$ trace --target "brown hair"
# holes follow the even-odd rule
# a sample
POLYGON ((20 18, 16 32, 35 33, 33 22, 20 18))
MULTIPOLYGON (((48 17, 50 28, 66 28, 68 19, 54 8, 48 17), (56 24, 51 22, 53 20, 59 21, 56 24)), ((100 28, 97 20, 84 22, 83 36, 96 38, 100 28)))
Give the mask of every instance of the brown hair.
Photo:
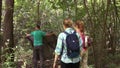
POLYGON ((84 32, 84 22, 80 20, 77 20, 74 25, 76 28, 80 29, 81 32, 84 32))
POLYGON ((39 30, 40 29, 40 25, 36 24, 36 26, 39 30))
POLYGON ((72 27, 72 20, 70 19, 64 19, 63 24, 65 27, 72 27))

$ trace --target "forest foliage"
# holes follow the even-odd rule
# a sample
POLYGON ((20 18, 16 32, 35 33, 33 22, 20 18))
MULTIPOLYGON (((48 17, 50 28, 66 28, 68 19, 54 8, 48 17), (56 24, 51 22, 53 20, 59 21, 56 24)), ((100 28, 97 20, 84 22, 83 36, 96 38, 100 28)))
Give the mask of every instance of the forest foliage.
MULTIPOLYGON (((5 60, 6 61, 0 60, 3 67, 3 68, 7 67, 6 68, 11 66, 15 67, 17 66, 13 64, 20 61, 22 61, 22 66, 25 67, 25 65, 29 65, 32 64, 32 47, 31 45, 25 37, 25 33, 29 33, 34 30, 35 23, 36 24, 40 24, 43 31, 49 32, 53 31, 57 36, 62 30, 63 32, 62 23, 63 19, 68 18, 72 19, 74 21, 79 19, 84 21, 86 30, 86 32, 89 36, 93 38, 93 42, 91 47, 88 49, 90 50, 89 55, 89 63, 88 63, 91 67, 98 68, 119 68, 120 66, 120 20, 120 1, 118 0, 12 0, 14 1, 14 5, 13 22, 12 22, 14 27, 13 28, 14 48, 13 46, 12 48, 14 52, 14 63, 13 61, 9 61, 11 60, 11 55, 13 54, 7 55, 10 53, 6 53, 6 50, 12 47, 8 46, 7 45, 8 43, 9 45, 9 41, 4 43, 6 43, 6 44, 6 46, 2 46, 2 42, 4 38, 5 34, 9 33, 9 31, 5 32, 3 31, 8 27, 4 28, 5 20, 6 9, 9 7, 6 7, 6 1, 13 1, 11 0, 0 0, 2 3, 0 4, 2 8, 0 10, 2 14, 0 20, 1 18, 0 27, 0 49, 0 55, 1 59, 4 57, 7 59, 5 60)), ((6 23, 9 24, 11 23, 6 23)))

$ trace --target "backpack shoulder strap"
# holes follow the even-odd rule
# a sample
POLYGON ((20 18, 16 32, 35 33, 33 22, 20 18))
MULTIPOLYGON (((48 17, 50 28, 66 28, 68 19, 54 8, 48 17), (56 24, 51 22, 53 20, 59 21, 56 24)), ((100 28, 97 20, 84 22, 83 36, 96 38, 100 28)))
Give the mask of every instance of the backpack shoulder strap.
POLYGON ((65 31, 63 32, 67 35, 69 35, 69 33, 65 31))
MULTIPOLYGON (((69 33, 65 31, 63 32, 68 35, 69 35, 69 33)), ((76 31, 72 32, 75 34, 76 34, 76 31)))
POLYGON ((76 33, 76 31, 73 32, 76 33))

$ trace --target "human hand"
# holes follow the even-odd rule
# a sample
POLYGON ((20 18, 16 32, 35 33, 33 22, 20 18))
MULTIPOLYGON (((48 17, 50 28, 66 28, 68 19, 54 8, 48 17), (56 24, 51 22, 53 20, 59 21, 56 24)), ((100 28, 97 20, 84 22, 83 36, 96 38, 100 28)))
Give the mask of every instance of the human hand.
POLYGON ((31 35, 27 33, 26 33, 25 33, 27 37, 31 35))

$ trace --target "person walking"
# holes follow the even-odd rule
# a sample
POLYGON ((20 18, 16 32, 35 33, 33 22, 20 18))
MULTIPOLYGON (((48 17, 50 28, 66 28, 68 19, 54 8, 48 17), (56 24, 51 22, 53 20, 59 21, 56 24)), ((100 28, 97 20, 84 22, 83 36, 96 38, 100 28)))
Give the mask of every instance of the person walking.
POLYGON ((77 20, 74 24, 76 32, 80 34, 79 35, 81 36, 83 42, 82 47, 81 55, 82 59, 81 64, 81 68, 89 68, 87 63, 88 61, 88 48, 90 45, 90 41, 89 36, 85 35, 85 32, 84 25, 83 21, 79 20, 77 20))
POLYGON ((55 56, 53 66, 53 68, 57 68, 57 62, 59 58, 61 63, 61 65, 60 63, 61 68, 79 68, 80 66, 80 62, 81 58, 80 57, 80 53, 82 42, 82 40, 78 33, 76 33, 74 29, 72 27, 72 20, 68 19, 65 19, 63 22, 63 24, 64 32, 61 32, 58 37, 57 42, 57 44, 55 50, 55 56), (72 38, 72 42, 71 40, 72 38))

